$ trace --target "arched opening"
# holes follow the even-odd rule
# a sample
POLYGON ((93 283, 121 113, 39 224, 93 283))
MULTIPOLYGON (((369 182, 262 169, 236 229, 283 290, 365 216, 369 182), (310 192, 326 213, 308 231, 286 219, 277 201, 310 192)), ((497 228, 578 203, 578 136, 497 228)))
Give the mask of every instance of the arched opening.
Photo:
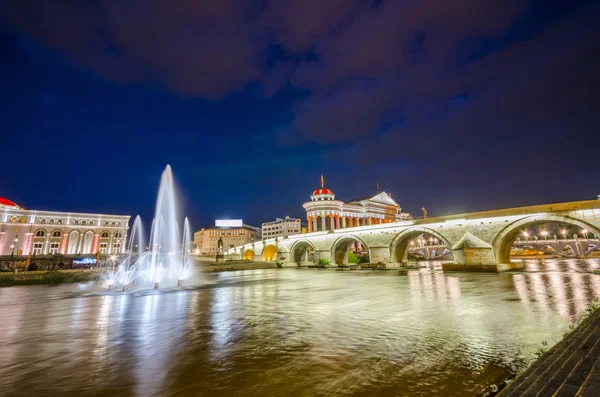
POLYGON ((43 230, 39 230, 37 231, 35 236, 38 237, 45 237, 45 231, 43 230))
POLYGON ((75 254, 77 251, 78 242, 79 238, 79 233, 76 231, 72 231, 69 235, 68 249, 67 252, 69 254, 75 254))
POLYGON ((391 248, 394 256, 398 263, 405 263, 411 260, 453 260, 453 257, 450 244, 445 237, 431 229, 425 228, 416 228, 403 231, 393 240, 391 248))
POLYGON ((493 245, 498 263, 509 263, 513 257, 541 256, 583 256, 585 245, 587 245, 587 239, 600 235, 600 231, 593 226, 582 221, 565 216, 555 215, 544 215, 540 217, 533 216, 522 219, 508 226, 496 236, 493 245), (552 248, 554 252, 550 251, 548 247, 552 248))
POLYGON ((243 254, 243 259, 246 260, 252 260, 254 256, 254 251, 250 249, 247 249, 243 254))
POLYGON ((332 248, 332 257, 336 265, 341 266, 349 266, 349 259, 352 260, 355 256, 360 261, 357 263, 370 263, 369 248, 362 240, 355 236, 348 235, 339 238, 334 244, 332 248))
POLYGON ((82 251, 83 254, 87 254, 91 253, 92 246, 93 240, 94 235, 92 231, 87 231, 84 236, 84 239, 82 251))
POLYGON ((291 250, 290 255, 293 261, 299 266, 305 265, 314 264, 314 253, 315 249, 313 245, 307 241, 303 240, 297 242, 293 245, 291 250))
POLYGON ((276 246, 272 245, 268 245, 263 249, 262 256, 262 260, 265 261, 275 261, 277 258, 277 252, 278 250, 276 246))

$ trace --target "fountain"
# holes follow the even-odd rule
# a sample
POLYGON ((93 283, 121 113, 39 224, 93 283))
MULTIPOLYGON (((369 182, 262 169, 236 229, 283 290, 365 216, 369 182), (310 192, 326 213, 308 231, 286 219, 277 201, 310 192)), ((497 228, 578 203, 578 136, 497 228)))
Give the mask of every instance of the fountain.
POLYGON ((133 282, 142 285, 154 285, 154 289, 158 289, 162 281, 168 284, 172 281, 181 286, 184 280, 190 277, 193 263, 189 256, 191 235, 189 222, 187 218, 184 219, 183 230, 180 235, 176 216, 174 184, 171 168, 168 164, 161 178, 156 207, 148 245, 144 244, 142 223, 139 215, 135 218, 132 228, 126 253, 115 271, 115 262, 109 274, 107 284, 109 290, 116 284, 122 285, 122 291, 125 292, 133 282))

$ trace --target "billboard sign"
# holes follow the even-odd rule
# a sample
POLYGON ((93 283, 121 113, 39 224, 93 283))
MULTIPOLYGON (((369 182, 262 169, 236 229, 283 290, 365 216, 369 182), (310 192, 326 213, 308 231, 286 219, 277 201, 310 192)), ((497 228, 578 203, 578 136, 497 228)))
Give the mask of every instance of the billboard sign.
POLYGON ((218 220, 215 220, 215 226, 218 227, 242 227, 243 223, 242 224, 242 219, 222 219, 218 220))

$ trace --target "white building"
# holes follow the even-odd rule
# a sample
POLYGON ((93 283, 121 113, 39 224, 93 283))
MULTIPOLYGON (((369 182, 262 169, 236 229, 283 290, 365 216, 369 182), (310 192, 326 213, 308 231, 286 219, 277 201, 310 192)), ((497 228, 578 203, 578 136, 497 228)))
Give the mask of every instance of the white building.
POLYGON ((274 237, 284 237, 295 234, 301 233, 301 220, 296 218, 291 218, 287 215, 285 219, 278 218, 277 217, 275 221, 263 223, 262 226, 262 237, 266 239, 274 237))
POLYGON ((59 212, 50 211, 28 210, 19 206, 11 201, 0 197, 0 255, 26 255, 30 253, 38 255, 47 255, 56 254, 75 255, 94 254, 98 252, 102 254, 116 254, 124 252, 130 216, 59 212))
POLYGON ((383 191, 373 195, 355 199, 345 202, 335 199, 335 194, 329 189, 324 187, 323 177, 321 177, 321 188, 315 190, 310 197, 311 201, 304 203, 303 206, 307 212, 308 228, 309 232, 322 231, 377 224, 396 222, 412 218, 410 214, 401 212, 401 206, 392 199, 391 195, 383 191))

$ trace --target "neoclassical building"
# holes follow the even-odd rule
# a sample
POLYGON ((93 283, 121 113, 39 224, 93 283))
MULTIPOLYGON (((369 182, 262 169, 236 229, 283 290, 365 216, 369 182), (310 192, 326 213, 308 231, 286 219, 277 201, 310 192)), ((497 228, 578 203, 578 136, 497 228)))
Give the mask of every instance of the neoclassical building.
POLYGON ((40 255, 62 254, 69 255, 75 255, 94 254, 98 252, 102 254, 118 254, 124 252, 130 216, 58 212, 50 211, 28 210, 7 199, 0 197, 0 255, 27 255, 31 254, 40 255))
POLYGON ((396 222, 413 218, 410 214, 401 212, 401 207, 389 194, 383 191, 374 195, 354 199, 347 202, 336 200, 333 191, 324 187, 324 180, 321 176, 321 188, 316 189, 310 197, 311 201, 304 203, 303 206, 307 212, 308 232, 322 231, 376 224, 396 222))

